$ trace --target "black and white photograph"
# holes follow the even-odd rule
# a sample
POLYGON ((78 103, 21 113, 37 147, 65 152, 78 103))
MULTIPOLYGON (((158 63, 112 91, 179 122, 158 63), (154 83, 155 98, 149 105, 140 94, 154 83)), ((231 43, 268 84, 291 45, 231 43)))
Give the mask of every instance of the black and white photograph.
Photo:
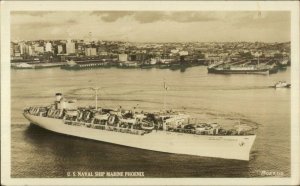
POLYGON ((3 185, 57 184, 62 185, 124 184, 135 185, 139 184, 190 185, 272 184, 291 185, 299 184, 299 11, 299 2, 229 2, 183 2, 168 1, 142 2, 97 2, 93 3, 73 2, 36 2, 5 2, 1 8, 1 25, 1 168, 3 185))

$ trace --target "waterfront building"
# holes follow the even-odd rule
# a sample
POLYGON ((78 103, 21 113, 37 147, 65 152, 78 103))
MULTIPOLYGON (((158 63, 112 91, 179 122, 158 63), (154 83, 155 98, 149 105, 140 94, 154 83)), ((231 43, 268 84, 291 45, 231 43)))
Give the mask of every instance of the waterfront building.
POLYGON ((80 40, 76 43, 75 48, 76 46, 76 52, 77 56, 85 56, 85 50, 86 46, 84 42, 85 41, 80 40))
POLYGON ((128 60, 131 61, 136 61, 137 59, 137 58, 136 54, 132 54, 128 55, 128 60))
POLYGON ((32 45, 35 49, 35 47, 39 47, 40 46, 39 43, 33 43, 32 45))
POLYGON ((23 47, 24 43, 20 43, 18 44, 20 49, 20 53, 22 56, 23 52, 23 47))
POLYGON ((86 48, 85 51, 85 55, 88 56, 96 56, 97 55, 96 48, 86 48))
POLYGON ((19 45, 15 45, 13 46, 14 50, 14 56, 15 56, 19 57, 21 54, 20 50, 20 46, 19 45))
POLYGON ((179 52, 179 50, 177 49, 173 49, 172 48, 171 53, 175 54, 179 52))
POLYGON ((58 53, 58 54, 62 54, 63 52, 63 46, 61 45, 57 45, 58 53))
POLYGON ((108 52, 104 51, 99 52, 99 55, 102 56, 107 56, 108 54, 108 52))
POLYGON ((128 60, 128 55, 126 54, 119 54, 119 60, 120 62, 124 62, 128 60))
POLYGON ((188 51, 180 51, 179 54, 181 56, 187 56, 189 54, 188 51))
POLYGON ((205 59, 210 62, 208 63, 210 64, 221 60, 220 56, 218 54, 214 53, 205 53, 204 56, 205 54, 205 59))
POLYGON ((49 42, 47 42, 45 46, 46 53, 47 52, 52 52, 52 44, 49 42))
POLYGON ((136 56, 136 60, 139 61, 145 61, 147 59, 147 55, 144 53, 137 53, 136 56))
POLYGON ((229 55, 228 53, 221 53, 217 55, 219 56, 219 58, 223 60, 227 59, 229 55))
POLYGON ((44 52, 44 47, 42 46, 37 46, 33 49, 35 49, 35 53, 36 52, 39 54, 43 54, 44 52))
POLYGON ((20 49, 20 53, 21 55, 25 55, 29 53, 28 50, 29 50, 28 47, 29 49, 28 45, 25 44, 25 42, 20 42, 19 45, 20 49))
POLYGON ((29 54, 29 56, 34 56, 35 54, 33 49, 32 46, 29 46, 28 50, 29 54))
POLYGON ((69 54, 74 54, 75 52, 75 43, 70 40, 68 40, 66 44, 66 53, 69 54))

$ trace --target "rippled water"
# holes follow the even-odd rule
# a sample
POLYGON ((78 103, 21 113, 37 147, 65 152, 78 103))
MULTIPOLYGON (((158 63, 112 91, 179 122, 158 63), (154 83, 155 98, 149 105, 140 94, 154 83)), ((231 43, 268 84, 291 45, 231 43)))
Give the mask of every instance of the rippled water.
POLYGON ((12 144, 12 177, 66 177, 68 171, 143 171, 146 177, 258 177, 265 176, 262 171, 276 172, 285 177, 290 176, 290 89, 275 89, 270 87, 276 82, 282 80, 290 81, 290 69, 271 75, 224 75, 208 74, 205 67, 195 67, 180 71, 174 71, 166 69, 95 69, 79 71, 66 71, 58 68, 35 70, 11 70, 12 144), (86 87, 101 87, 98 104, 107 107, 115 107, 131 108, 136 106, 140 110, 154 111, 162 109, 164 97, 163 84, 164 80, 169 88, 166 97, 166 108, 186 112, 201 120, 220 123, 226 126, 232 126, 240 122, 257 128, 257 137, 252 149, 250 162, 183 155, 155 152, 131 148, 56 134, 30 125, 22 115, 22 108, 33 105, 46 105, 53 102, 55 92, 62 92, 65 97, 78 100, 78 105, 94 105, 94 94, 86 87))

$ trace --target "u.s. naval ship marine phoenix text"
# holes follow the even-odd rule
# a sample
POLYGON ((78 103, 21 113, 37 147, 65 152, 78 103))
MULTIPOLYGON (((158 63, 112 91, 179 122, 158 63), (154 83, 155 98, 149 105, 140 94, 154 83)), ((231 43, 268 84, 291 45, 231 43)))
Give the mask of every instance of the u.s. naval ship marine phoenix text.
POLYGON ((77 107, 74 100, 69 101, 63 97, 61 93, 57 93, 55 103, 48 106, 35 106, 24 109, 24 115, 31 123, 51 131, 63 134, 106 142, 131 147, 149 150, 171 153, 201 156, 243 160, 248 161, 251 148, 254 142, 256 136, 253 130, 246 126, 240 125, 235 129, 226 130, 216 123, 192 123, 187 114, 172 111, 154 112, 138 112, 134 110, 115 109, 92 107, 77 107))

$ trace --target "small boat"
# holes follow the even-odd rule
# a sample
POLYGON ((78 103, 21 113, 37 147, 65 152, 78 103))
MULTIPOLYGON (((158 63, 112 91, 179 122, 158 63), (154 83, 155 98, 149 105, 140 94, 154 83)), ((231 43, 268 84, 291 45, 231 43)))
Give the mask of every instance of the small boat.
POLYGON ((291 84, 287 83, 284 81, 281 81, 277 82, 274 86, 274 88, 290 88, 291 86, 291 84))
POLYGON ((11 67, 15 69, 34 69, 35 67, 36 66, 26 63, 19 63, 21 64, 12 65, 11 67))
POLYGON ((141 125, 141 128, 144 130, 153 130, 155 127, 154 122, 151 122, 143 121, 141 125))

